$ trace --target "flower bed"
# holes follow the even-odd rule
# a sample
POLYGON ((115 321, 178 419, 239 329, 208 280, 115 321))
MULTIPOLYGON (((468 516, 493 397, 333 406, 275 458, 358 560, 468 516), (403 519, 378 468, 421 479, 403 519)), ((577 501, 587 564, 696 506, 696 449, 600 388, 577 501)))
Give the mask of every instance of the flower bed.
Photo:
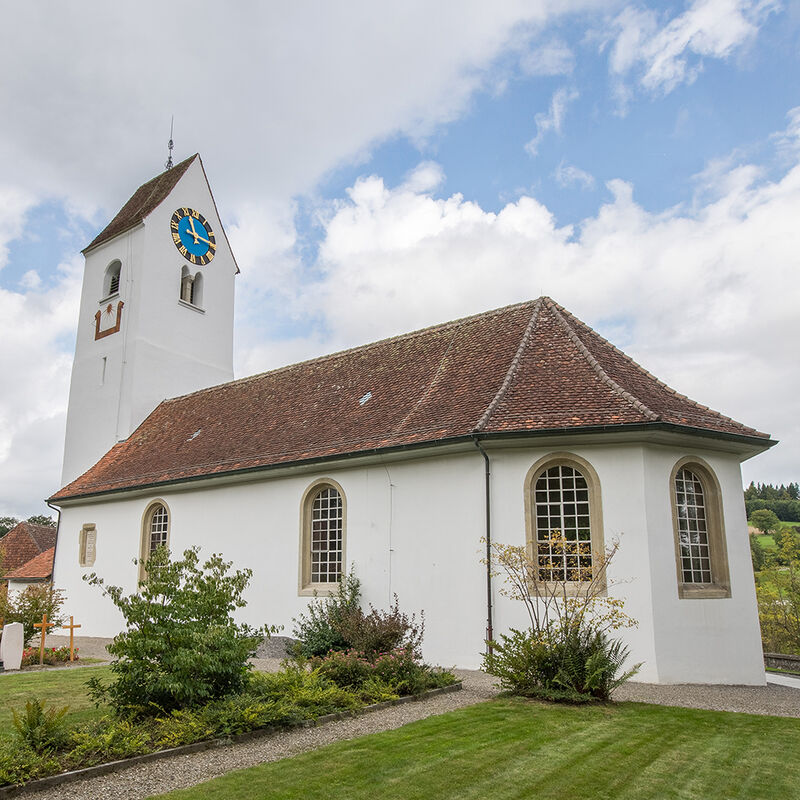
MULTIPOLYGON (((53 666, 70 662, 70 648, 66 646, 57 648, 45 648, 43 656, 43 664, 53 666)), ((28 647, 23 650, 21 667, 25 667, 39 665, 40 651, 38 647, 28 647)), ((74 650, 74 660, 78 662, 79 656, 77 646, 74 650)))

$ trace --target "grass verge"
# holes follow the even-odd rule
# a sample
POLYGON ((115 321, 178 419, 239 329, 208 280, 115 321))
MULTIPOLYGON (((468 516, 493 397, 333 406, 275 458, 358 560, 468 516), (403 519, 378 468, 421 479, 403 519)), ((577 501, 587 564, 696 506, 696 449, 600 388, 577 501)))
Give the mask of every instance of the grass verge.
POLYGON ((584 798, 590 800, 734 800, 771 800, 776 797, 796 797, 800 792, 800 762, 795 758, 800 744, 800 720, 627 703, 586 707, 548 705, 519 699, 502 699, 426 719, 399 729, 336 744, 289 759, 239 771, 192 788, 158 796, 178 800, 231 800, 246 797, 314 800, 340 796, 353 800, 423 800, 429 799, 495 800, 584 798))
POLYGON ((24 710, 25 702, 32 697, 37 697, 48 705, 69 706, 69 711, 64 720, 70 724, 76 724, 100 716, 103 712, 95 708, 88 695, 85 683, 89 677, 96 676, 103 680, 109 676, 110 668, 102 666, 89 669, 74 667, 68 670, 23 672, 0 677, 0 740, 12 737, 14 730, 12 722, 12 709, 24 710))

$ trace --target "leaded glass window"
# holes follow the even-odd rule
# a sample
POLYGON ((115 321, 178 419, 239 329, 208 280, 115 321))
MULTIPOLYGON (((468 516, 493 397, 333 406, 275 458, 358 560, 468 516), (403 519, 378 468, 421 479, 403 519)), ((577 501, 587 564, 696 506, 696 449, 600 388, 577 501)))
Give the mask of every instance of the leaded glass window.
POLYGON ((169 524, 168 512, 165 506, 161 505, 157 505, 151 513, 149 528, 149 541, 148 554, 152 554, 158 547, 167 545, 168 537, 168 522, 169 524))
POLYGON ((328 486, 317 492, 311 504, 310 537, 311 562, 310 579, 312 583, 338 583, 342 572, 343 542, 343 525, 344 521, 342 496, 335 488, 328 486))
POLYGON ((540 580, 547 582, 576 581, 590 580, 592 576, 592 555, 589 489, 586 479, 580 471, 568 465, 554 465, 543 472, 537 480, 534 489, 536 544, 536 556, 540 580))
POLYGON ((709 542, 708 519, 704 491, 700 478, 693 472, 683 466, 676 474, 675 483, 681 574, 684 583, 712 583, 712 575, 709 542))

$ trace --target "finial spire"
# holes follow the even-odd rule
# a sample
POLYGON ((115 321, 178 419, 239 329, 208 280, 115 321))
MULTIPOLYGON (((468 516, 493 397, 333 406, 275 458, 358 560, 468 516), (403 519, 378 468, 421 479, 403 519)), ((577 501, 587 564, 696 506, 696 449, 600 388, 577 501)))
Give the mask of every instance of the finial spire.
POLYGON ((173 166, 172 151, 174 146, 173 139, 174 114, 171 119, 171 123, 170 136, 168 144, 168 158, 165 166, 167 170, 171 169, 173 166))

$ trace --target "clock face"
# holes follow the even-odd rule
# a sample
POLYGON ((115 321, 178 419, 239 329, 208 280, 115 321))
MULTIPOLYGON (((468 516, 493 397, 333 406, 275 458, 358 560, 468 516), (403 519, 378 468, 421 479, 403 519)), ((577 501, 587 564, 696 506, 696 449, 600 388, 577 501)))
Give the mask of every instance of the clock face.
POLYGON ((203 215, 193 209, 184 207, 177 210, 172 216, 170 224, 171 234, 176 247, 183 256, 193 264, 204 266, 213 259, 216 249, 215 236, 210 225, 203 215))

